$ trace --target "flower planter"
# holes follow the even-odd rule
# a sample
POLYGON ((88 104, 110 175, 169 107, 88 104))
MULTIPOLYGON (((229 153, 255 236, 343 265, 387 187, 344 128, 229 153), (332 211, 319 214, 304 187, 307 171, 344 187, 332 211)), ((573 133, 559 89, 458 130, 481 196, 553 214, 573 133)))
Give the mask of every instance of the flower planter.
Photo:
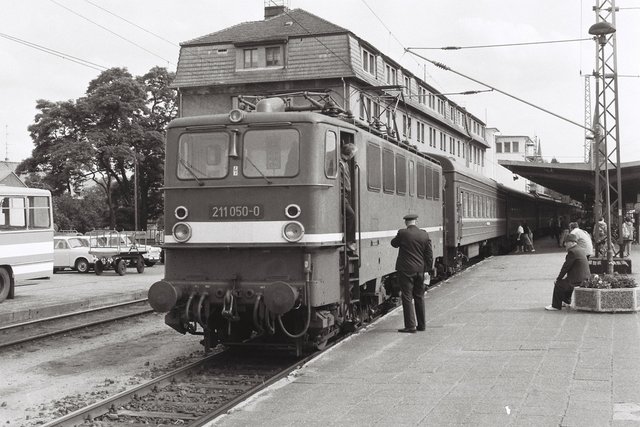
POLYGON ((637 287, 631 288, 626 288, 604 289, 576 287, 573 294, 574 302, 574 308, 578 310, 598 312, 635 312, 640 310, 640 303, 639 298, 640 294, 637 287))

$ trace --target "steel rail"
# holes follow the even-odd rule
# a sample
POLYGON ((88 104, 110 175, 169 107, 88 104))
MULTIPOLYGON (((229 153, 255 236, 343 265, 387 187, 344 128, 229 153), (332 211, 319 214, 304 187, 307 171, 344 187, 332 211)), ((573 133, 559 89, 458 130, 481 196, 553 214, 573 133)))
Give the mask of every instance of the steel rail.
POLYGON ((78 315, 83 314, 91 313, 110 309, 149 301, 145 298, 110 305, 91 308, 85 310, 72 312, 44 318, 39 319, 35 319, 24 322, 0 327, 0 332, 14 328, 25 326, 33 325, 42 322, 46 322, 54 320, 62 319, 68 317, 73 317, 78 315))
POLYGON ((205 357, 154 379, 148 382, 137 386, 129 390, 126 390, 115 395, 70 413, 62 417, 43 425, 42 427, 67 426, 73 426, 82 424, 85 420, 92 419, 104 415, 109 412, 111 408, 115 408, 118 404, 130 401, 134 395, 143 395, 152 392, 154 388, 162 385, 169 384, 173 379, 218 357, 224 353, 217 353, 205 357))
MULTIPOLYGON (((35 335, 26 336, 19 339, 7 342, 0 342, 0 349, 20 344, 27 342, 45 338, 80 329, 95 326, 149 313, 154 311, 150 308, 145 308, 138 311, 104 319, 88 322, 35 335)), ((38 319, 34 321, 11 325, 0 328, 0 332, 27 326, 30 326, 49 321, 59 320, 67 318, 79 317, 81 315, 95 313, 109 309, 121 307, 134 304, 134 301, 121 304, 117 304, 84 311, 41 319, 38 319)), ((142 300, 136 300, 135 303, 143 302, 147 299, 142 300)))

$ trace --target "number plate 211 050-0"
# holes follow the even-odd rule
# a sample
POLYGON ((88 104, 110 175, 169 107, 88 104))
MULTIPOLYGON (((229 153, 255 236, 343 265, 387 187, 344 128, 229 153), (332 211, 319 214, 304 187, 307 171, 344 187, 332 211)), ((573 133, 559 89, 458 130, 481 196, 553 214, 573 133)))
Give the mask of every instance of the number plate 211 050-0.
POLYGON ((209 216, 211 220, 247 220, 262 219, 264 216, 264 209, 262 205, 212 205, 209 210, 209 216))

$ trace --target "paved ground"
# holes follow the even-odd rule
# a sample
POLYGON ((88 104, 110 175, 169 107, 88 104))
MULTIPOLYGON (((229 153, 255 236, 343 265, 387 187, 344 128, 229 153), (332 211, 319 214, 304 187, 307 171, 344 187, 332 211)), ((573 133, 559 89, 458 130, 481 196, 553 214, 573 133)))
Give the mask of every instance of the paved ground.
MULTIPOLYGON (((640 315, 636 313, 598 314, 565 309, 559 312, 545 312, 544 306, 550 304, 554 279, 564 260, 564 252, 548 240, 536 242, 537 253, 515 254, 486 260, 429 292, 427 298, 427 332, 402 335, 395 330, 403 325, 401 308, 340 345, 214 423, 223 426, 281 426, 408 425, 440 426, 453 425, 486 426, 615 426, 640 425, 640 315)), ((640 266, 640 247, 633 246, 634 266, 640 266)))

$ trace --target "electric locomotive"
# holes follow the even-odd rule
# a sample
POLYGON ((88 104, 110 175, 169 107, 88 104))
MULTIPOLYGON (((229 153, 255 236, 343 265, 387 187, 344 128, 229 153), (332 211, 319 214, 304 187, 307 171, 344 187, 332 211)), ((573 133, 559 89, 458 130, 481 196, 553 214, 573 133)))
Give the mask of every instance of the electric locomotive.
POLYGON ((397 251, 389 245, 407 213, 419 214, 419 226, 429 232, 435 256, 442 256, 443 240, 442 209, 442 171, 438 161, 371 128, 363 128, 331 102, 322 105, 323 112, 303 111, 280 98, 266 98, 257 103, 254 111, 232 110, 229 114, 178 118, 168 125, 165 172, 165 279, 153 284, 149 292, 150 305, 158 312, 166 312, 165 322, 180 333, 201 334, 206 349, 217 343, 244 343, 248 338, 265 345, 294 344, 299 351, 305 343, 320 348, 333 336, 370 318, 377 311, 382 309, 394 292, 394 268, 397 251), (339 159, 341 144, 354 143, 358 150, 346 167, 352 182, 350 205, 355 209, 357 250, 350 252, 345 241, 345 218, 339 159))

